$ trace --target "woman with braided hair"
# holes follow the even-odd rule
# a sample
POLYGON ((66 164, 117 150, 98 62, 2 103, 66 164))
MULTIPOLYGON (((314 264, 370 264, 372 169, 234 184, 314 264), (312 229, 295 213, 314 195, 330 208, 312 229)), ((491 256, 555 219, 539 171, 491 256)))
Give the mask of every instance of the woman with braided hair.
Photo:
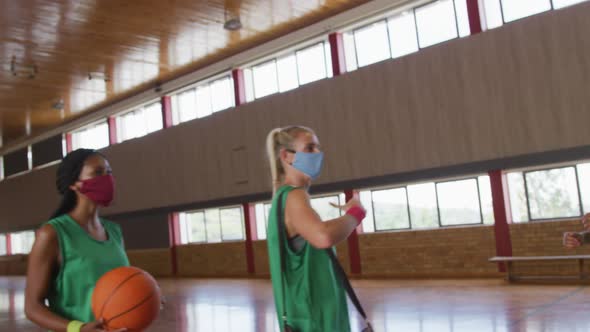
MULTIPOLYGON (((38 230, 32 250, 29 256, 25 300, 25 312, 28 318, 39 326, 57 332, 94 332, 105 331, 100 317, 94 317, 91 310, 91 295, 97 281, 105 273, 115 268, 130 265, 124 249, 122 233, 119 226, 99 217, 99 208, 110 204, 114 195, 114 181, 111 168, 105 157, 96 151, 87 149, 79 149, 68 154, 62 161, 57 172, 57 188, 62 197, 60 205, 49 221, 38 230)), ((122 332, 126 329, 120 329, 113 332, 122 332)))

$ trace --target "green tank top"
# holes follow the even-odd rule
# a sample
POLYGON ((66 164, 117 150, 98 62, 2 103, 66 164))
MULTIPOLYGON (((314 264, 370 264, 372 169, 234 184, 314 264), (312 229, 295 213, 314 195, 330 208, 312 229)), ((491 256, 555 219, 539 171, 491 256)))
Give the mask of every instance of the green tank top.
POLYGON ((346 332, 350 331, 347 303, 344 290, 334 273, 330 259, 323 249, 314 248, 306 241, 302 248, 295 253, 288 244, 279 242, 277 219, 277 200, 281 196, 283 209, 280 213, 284 216, 284 210, 289 192, 296 188, 289 186, 283 186, 275 194, 269 215, 267 239, 271 277, 277 314, 281 331, 283 331, 282 321, 283 309, 283 296, 281 288, 284 282, 286 314, 287 312, 287 322, 298 332, 346 332), (279 245, 283 245, 286 258, 286 269, 284 277, 281 272, 279 245))
POLYGON ((84 322, 91 322, 96 320, 91 310, 91 298, 94 287, 99 278, 107 272, 115 268, 130 265, 124 249, 121 229, 117 224, 100 219, 109 238, 105 241, 98 241, 94 239, 73 219, 66 214, 46 222, 55 229, 58 236, 59 246, 62 259, 62 263, 56 276, 53 277, 48 297, 49 307, 53 313, 70 320, 78 320, 84 322))

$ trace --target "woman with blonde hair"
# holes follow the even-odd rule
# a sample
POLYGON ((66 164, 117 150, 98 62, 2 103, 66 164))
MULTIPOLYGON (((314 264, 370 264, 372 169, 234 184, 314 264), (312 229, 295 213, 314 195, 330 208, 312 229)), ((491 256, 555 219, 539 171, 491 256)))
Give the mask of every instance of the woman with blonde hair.
POLYGON ((308 191, 313 181, 319 176, 323 162, 323 155, 318 138, 310 128, 299 126, 272 129, 267 138, 267 149, 273 184, 273 200, 269 215, 268 232, 268 244, 271 275, 276 308, 281 331, 320 332, 345 332, 350 331, 347 303, 341 278, 335 273, 334 266, 325 250, 346 239, 364 219, 366 212, 357 198, 353 198, 343 206, 337 207, 347 212, 342 216, 331 220, 322 221, 311 205, 308 191))

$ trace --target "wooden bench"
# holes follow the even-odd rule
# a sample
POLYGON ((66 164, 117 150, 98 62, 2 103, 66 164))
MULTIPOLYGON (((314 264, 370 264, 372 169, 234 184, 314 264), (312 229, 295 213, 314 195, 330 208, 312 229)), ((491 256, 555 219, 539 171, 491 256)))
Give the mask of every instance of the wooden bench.
POLYGON ((507 279, 511 281, 529 279, 569 279, 584 280, 588 279, 588 275, 584 271, 584 260, 590 259, 590 255, 573 255, 569 256, 498 256, 489 259, 489 262, 496 263, 506 263, 507 271, 507 279), (516 276, 514 272, 513 265, 514 262, 534 261, 565 261, 563 260, 578 261, 579 271, 577 276, 516 276))

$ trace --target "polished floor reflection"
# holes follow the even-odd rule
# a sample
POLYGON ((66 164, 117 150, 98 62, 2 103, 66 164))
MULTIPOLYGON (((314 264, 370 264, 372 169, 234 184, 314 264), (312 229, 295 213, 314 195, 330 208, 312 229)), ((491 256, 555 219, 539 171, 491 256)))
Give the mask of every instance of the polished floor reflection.
MULTIPOLYGON (((363 280, 354 283, 374 324, 375 330, 381 332, 401 331, 406 332, 464 332, 565 331, 590 331, 590 299, 590 288, 583 286, 563 286, 509 285, 497 280, 461 280, 375 281, 363 280)), ((260 332, 278 331, 269 281, 263 280, 243 280, 165 279, 160 281, 168 303, 160 318, 147 332, 223 331, 260 332)), ((23 313, 24 297, 24 278, 0 278, 0 331, 43 331, 27 321, 23 313)), ((353 331, 360 331, 359 320, 351 305, 351 318, 353 322, 353 331)))

